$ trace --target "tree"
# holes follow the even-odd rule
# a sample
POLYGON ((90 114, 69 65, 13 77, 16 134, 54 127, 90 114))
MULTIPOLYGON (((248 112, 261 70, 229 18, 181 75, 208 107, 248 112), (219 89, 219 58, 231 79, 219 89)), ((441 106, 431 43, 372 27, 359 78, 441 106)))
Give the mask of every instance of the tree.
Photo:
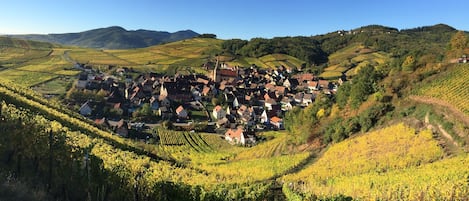
POLYGON ((416 62, 415 58, 411 55, 409 55, 409 57, 408 55, 402 64, 402 66, 404 71, 413 71, 415 67, 416 62))
POLYGON ((343 109, 346 105, 348 101, 350 94, 351 86, 350 82, 345 82, 347 83, 342 84, 339 88, 335 98, 336 98, 336 101, 339 107, 339 108, 343 109))
POLYGON ((199 35, 198 38, 214 38, 214 40, 217 36, 215 34, 211 34, 206 33, 199 35))
POLYGON ((450 49, 454 56, 461 56, 464 52, 465 48, 467 47, 468 41, 466 34, 462 31, 458 31, 458 32, 454 34, 450 41, 450 49))

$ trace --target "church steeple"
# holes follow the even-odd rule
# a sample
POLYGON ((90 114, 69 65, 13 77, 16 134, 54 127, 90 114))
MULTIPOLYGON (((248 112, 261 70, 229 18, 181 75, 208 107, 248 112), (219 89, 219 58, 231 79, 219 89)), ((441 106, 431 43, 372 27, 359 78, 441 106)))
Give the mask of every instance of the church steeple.
POLYGON ((218 81, 217 80, 217 70, 219 62, 218 57, 217 55, 216 63, 213 71, 213 77, 212 77, 214 82, 218 81))

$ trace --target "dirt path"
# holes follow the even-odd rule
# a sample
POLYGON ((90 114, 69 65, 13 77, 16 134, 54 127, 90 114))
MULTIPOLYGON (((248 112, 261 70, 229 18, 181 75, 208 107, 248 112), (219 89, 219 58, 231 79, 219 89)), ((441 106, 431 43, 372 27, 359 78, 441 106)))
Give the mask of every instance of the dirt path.
POLYGON ((448 134, 446 130, 443 130, 445 129, 441 126, 443 125, 438 125, 438 128, 443 137, 447 138, 449 141, 450 142, 455 146, 458 147, 458 144, 449 133, 448 134))
POLYGON ((469 117, 465 114, 457 109, 452 105, 442 100, 430 97, 420 96, 410 96, 409 98, 414 101, 423 103, 428 104, 441 106, 446 108, 449 109, 453 116, 454 116, 459 120, 463 122, 464 124, 469 125, 469 117))

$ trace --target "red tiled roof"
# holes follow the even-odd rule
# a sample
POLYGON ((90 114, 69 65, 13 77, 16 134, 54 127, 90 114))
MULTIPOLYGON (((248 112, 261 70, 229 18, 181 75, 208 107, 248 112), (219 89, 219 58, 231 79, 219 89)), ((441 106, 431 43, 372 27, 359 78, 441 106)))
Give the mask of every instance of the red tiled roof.
POLYGON ((218 74, 222 76, 233 77, 237 77, 237 73, 238 72, 227 69, 222 69, 218 71, 218 74))
POLYGON ((209 93, 210 89, 210 87, 204 86, 203 91, 202 89, 202 94, 205 95, 207 95, 209 93))
POLYGON ((184 110, 184 107, 182 105, 180 106, 176 109, 176 113, 178 113, 178 114, 184 110))
POLYGON ((228 129, 226 133, 225 132, 225 136, 228 136, 233 139, 237 139, 237 141, 240 141, 241 139, 241 135, 243 134, 243 130, 242 128, 238 128, 236 129, 228 129))
POLYGON ((223 109, 220 105, 218 105, 213 109, 217 112, 223 109))
POLYGON ((278 123, 282 121, 282 119, 276 116, 275 116, 271 118, 270 121, 276 123, 278 123))

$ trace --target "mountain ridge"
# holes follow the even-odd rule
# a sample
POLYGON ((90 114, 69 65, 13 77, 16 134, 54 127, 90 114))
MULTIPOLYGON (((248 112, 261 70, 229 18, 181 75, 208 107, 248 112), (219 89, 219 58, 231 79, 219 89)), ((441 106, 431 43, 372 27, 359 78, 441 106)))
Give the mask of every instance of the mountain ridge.
POLYGON ((104 28, 99 28, 81 32, 71 33, 32 34, 18 35, 6 35, 7 37, 53 43, 91 48, 106 49, 123 49, 140 48, 171 42, 192 38, 199 35, 199 34, 191 30, 183 30, 171 33, 166 31, 157 31, 141 29, 135 30, 127 30, 119 26, 112 26, 104 28))

